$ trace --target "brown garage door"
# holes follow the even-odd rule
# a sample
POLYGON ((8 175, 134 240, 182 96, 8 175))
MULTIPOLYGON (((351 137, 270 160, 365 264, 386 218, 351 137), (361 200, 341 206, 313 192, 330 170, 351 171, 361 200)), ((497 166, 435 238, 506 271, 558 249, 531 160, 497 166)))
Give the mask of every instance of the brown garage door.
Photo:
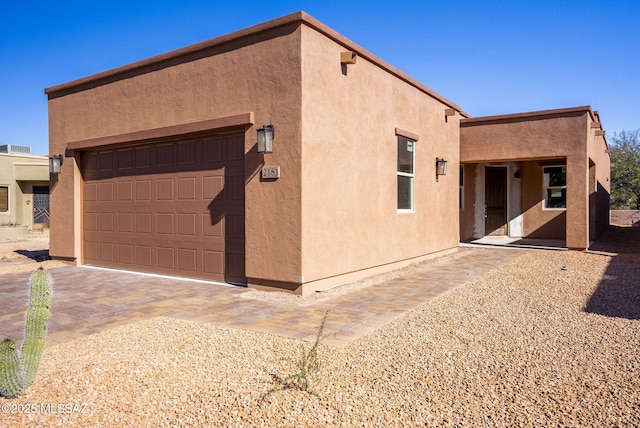
POLYGON ((83 260, 85 264, 232 282, 246 282, 244 261, 244 135, 217 135, 206 137, 178 140, 106 150, 83 152, 82 159, 84 184, 83 201, 83 260))

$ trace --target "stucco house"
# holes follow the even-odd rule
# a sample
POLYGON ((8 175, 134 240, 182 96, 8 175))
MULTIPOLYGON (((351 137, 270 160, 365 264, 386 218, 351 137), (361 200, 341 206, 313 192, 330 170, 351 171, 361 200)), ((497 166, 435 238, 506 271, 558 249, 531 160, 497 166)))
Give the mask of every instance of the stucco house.
POLYGON ((26 146, 4 145, 0 147, 0 225, 22 226, 13 230, 3 229, 0 235, 6 237, 18 234, 22 234, 33 229, 41 229, 48 225, 49 217, 48 197, 49 193, 49 164, 46 156, 30 156, 30 147, 26 146))
POLYGON ((132 64, 46 89, 49 98, 50 154, 64 154, 61 172, 52 176, 51 256, 93 265, 246 284, 256 288, 287 290, 304 295, 457 250, 460 238, 459 181, 461 122, 470 116, 456 105, 305 13, 297 13, 132 64))
POLYGON ((486 117, 468 118, 461 121, 461 191, 463 198, 461 203, 460 228, 461 239, 476 238, 488 235, 498 235, 520 238, 541 238, 565 240, 567 248, 583 250, 589 246, 609 223, 610 165, 609 152, 599 115, 588 106, 486 117))

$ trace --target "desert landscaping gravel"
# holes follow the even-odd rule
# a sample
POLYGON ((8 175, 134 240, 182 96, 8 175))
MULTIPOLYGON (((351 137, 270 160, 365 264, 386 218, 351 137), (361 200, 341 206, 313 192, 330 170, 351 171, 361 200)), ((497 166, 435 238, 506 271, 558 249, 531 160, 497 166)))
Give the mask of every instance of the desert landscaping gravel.
POLYGON ((591 251, 528 251, 512 263, 396 319, 342 348, 321 347, 319 356, 323 365, 310 393, 293 388, 275 391, 278 379, 294 370, 284 358, 294 358, 310 344, 280 337, 169 318, 155 318, 47 348, 35 384, 16 400, 1 399, 0 427, 243 426, 467 426, 580 426, 623 427, 640 426, 640 228, 617 228, 591 251))
POLYGON ((48 255, 49 241, 48 236, 36 236, 22 239, 8 239, 0 240, 0 274, 24 272, 29 272, 41 267, 49 269, 50 268, 66 266, 70 265, 69 262, 57 260, 50 260, 48 255))

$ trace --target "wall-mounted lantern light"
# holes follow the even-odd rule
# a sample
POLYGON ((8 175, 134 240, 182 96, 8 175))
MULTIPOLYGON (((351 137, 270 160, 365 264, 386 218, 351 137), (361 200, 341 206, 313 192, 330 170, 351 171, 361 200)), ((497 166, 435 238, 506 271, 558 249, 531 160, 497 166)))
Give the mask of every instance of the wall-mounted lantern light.
POLYGON ((437 180, 440 175, 446 175, 447 162, 445 159, 436 157, 436 178, 437 180))
POLYGON ((257 128, 257 145, 258 153, 263 154, 273 153, 273 141, 275 134, 275 129, 273 125, 266 125, 261 128, 257 128))
POLYGON ((63 162, 63 155, 59 154, 61 155, 55 155, 49 158, 49 170, 50 174, 59 174, 61 171, 61 166, 63 162))

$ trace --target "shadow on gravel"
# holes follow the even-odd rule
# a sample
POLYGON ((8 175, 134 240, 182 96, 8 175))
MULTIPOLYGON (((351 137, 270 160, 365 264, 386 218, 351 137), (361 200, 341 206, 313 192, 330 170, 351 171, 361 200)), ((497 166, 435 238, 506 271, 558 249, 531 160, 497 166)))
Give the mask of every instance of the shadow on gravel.
POLYGON ((604 276, 583 311, 606 316, 630 319, 640 319, 640 227, 624 227, 611 225, 591 247, 591 251, 601 251, 613 254, 604 276))
POLYGON ((24 250, 15 250, 14 252, 29 258, 37 262, 42 262, 50 259, 49 254, 49 250, 38 250, 34 251, 24 250))

